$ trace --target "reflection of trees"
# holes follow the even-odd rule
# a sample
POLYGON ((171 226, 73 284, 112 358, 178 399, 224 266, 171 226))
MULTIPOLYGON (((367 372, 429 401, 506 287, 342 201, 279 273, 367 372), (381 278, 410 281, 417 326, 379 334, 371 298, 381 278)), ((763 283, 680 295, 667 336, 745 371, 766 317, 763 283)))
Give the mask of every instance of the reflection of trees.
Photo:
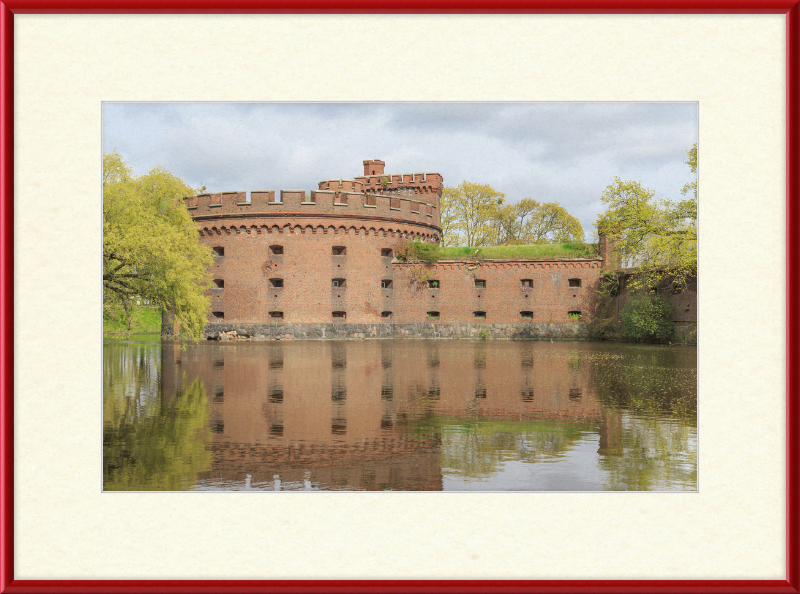
POLYGON ((130 344, 116 352, 112 347, 106 351, 104 359, 103 454, 103 474, 104 490, 181 490, 190 488, 195 485, 197 473, 210 469, 212 453, 206 447, 211 437, 206 428, 209 416, 209 408, 203 383, 197 378, 167 404, 158 397, 158 382, 153 380, 158 363, 154 358, 158 347, 149 352, 145 348, 135 349, 130 344))
POLYGON ((600 457, 599 466, 607 472, 604 483, 607 490, 648 490, 683 489, 697 487, 697 456, 696 429, 683 423, 661 419, 651 416, 640 416, 626 415, 622 422, 622 441, 624 445, 624 455, 609 455, 600 457))
POLYGON ((696 367, 693 361, 684 361, 682 354, 669 349, 656 349, 649 352, 643 352, 617 360, 604 361, 594 367, 598 394, 604 407, 620 408, 644 413, 668 416, 679 419, 683 422, 696 427, 697 381, 696 367))
POLYGON ((499 471, 501 463, 511 460, 534 463, 562 455, 572 448, 573 444, 583 436, 584 432, 593 430, 592 424, 547 420, 539 420, 519 422, 511 421, 485 421, 455 420, 436 418, 424 418, 410 421, 408 427, 411 434, 423 435, 441 433, 441 466, 444 474, 454 473, 471 478, 484 478, 499 471))
POLYGON ((610 361, 595 367, 597 390, 604 408, 604 419, 601 428, 601 442, 598 451, 600 468, 606 471, 605 487, 610 490, 661 490, 675 488, 684 489, 696 487, 697 471, 696 411, 697 407, 696 388, 697 380, 694 360, 681 351, 654 348, 616 361, 610 361))

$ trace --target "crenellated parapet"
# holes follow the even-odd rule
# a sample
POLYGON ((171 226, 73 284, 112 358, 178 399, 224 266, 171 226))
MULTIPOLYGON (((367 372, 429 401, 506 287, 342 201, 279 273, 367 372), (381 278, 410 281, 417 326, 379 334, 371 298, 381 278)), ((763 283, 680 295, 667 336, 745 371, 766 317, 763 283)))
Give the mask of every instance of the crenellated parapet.
POLYGON ((439 233, 440 215, 437 199, 435 204, 415 197, 384 195, 336 188, 335 190, 316 190, 308 192, 304 190, 273 190, 226 192, 186 197, 184 201, 192 217, 198 222, 217 219, 256 218, 262 219, 294 217, 302 219, 311 218, 350 218, 370 222, 372 227, 388 223, 421 225, 439 233))
POLYGON ((385 174, 367 175, 360 177, 356 177, 354 181, 363 184, 364 192, 403 197, 412 197, 438 206, 443 188, 443 177, 437 173, 404 173, 402 174, 385 174))
POLYGON ((413 199, 430 204, 438 208, 443 189, 443 177, 437 173, 407 173, 393 174, 384 172, 385 162, 378 160, 365 160, 364 165, 364 175, 349 179, 341 178, 324 180, 318 183, 318 190, 339 191, 347 192, 351 191, 413 199))

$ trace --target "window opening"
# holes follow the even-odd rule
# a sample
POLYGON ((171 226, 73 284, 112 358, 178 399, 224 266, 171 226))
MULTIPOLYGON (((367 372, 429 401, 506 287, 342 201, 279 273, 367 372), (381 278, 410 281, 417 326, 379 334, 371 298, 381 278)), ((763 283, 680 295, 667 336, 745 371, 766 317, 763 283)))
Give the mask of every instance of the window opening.
POLYGON ((332 287, 335 288, 345 288, 345 279, 341 278, 337 279, 332 279, 332 287))
POLYGON ((384 318, 391 318, 392 316, 392 312, 390 311, 385 311, 381 312, 381 317, 384 318))
POLYGON ((279 278, 270 278, 270 283, 273 288, 283 288, 284 284, 284 280, 279 278))
POLYGON ((575 310, 573 311, 569 311, 568 314, 568 318, 573 319, 578 319, 582 318, 581 311, 575 310))
POLYGON ((520 313, 520 317, 526 319, 532 319, 533 317, 533 312, 531 311, 521 311, 520 313))
POLYGON ((521 283, 522 288, 531 289, 532 287, 532 279, 523 279, 522 278, 521 283))
POLYGON ((224 312, 214 311, 212 313, 213 318, 224 319, 224 312))
POLYGON ((388 248, 384 248, 382 249, 381 250, 381 256, 384 257, 392 257, 392 249, 388 248))
POLYGON ((392 287, 392 281, 387 279, 388 280, 382 280, 381 283, 381 287, 384 289, 391 289, 392 287))
POLYGON ((569 279, 568 284, 569 282, 569 287, 581 287, 581 279, 577 278, 571 278, 573 279, 569 279))
POLYGON ((342 311, 336 311, 332 312, 332 318, 345 319, 346 317, 346 312, 342 311))
POLYGON ((342 246, 334 246, 332 249, 332 255, 339 256, 347 255, 346 254, 346 248, 342 246))
POLYGON ((486 281, 484 280, 479 279, 475 279, 475 287, 478 288, 486 288, 486 281))
POLYGON ((438 280, 429 280, 428 283, 428 288, 432 289, 436 289, 440 288, 440 281, 438 280))
POLYGON ((473 314, 474 318, 486 319, 486 312, 482 311, 474 311, 473 314))
POLYGON ((431 311, 427 312, 427 317, 433 319, 439 319, 440 317, 440 312, 436 311, 431 311))
POLYGON ((224 288, 224 280, 220 279, 214 279, 214 283, 217 288, 224 288))
POLYGON ((213 249, 214 256, 224 256, 224 247, 221 247, 217 246, 219 247, 215 247, 211 248, 213 249))
POLYGON ((271 252, 276 255, 282 255, 283 253, 283 246, 277 245, 271 245, 270 248, 271 252))
POLYGON ((269 314, 270 318, 278 319, 282 319, 284 317, 282 311, 270 311, 269 314))

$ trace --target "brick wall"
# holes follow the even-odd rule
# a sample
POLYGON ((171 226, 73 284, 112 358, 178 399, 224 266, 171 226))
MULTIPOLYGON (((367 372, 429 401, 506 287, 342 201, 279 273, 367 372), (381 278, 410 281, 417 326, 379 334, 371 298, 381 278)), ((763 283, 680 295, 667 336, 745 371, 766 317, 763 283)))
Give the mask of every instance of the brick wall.
POLYGON ((222 248, 225 255, 216 257, 212 270, 214 278, 225 286, 212 289, 212 312, 223 312, 224 318, 210 317, 208 322, 241 323, 267 323, 273 321, 298 324, 339 322, 373 324, 378 323, 415 323, 430 320, 429 312, 439 312, 441 322, 532 324, 569 322, 569 312, 580 312, 583 323, 592 321, 601 262, 597 260, 558 262, 527 262, 523 261, 445 262, 428 266, 395 262, 383 250, 395 251, 415 229, 409 226, 409 233, 339 232, 334 228, 314 231, 299 226, 265 233, 227 232, 202 235, 201 240, 212 248, 222 248), (345 312, 345 318, 335 318, 332 312, 345 312), (282 312, 282 318, 274 318, 269 312, 282 312), (437 287, 430 288, 428 280, 436 281, 437 287), (485 312, 485 318, 476 317, 475 312, 485 312))
POLYGON ((208 323, 241 324, 267 323, 300 324, 324 324, 333 322, 363 324, 389 323, 404 324, 429 321, 429 312, 439 312, 442 322, 501 324, 538 324, 576 322, 568 317, 569 312, 581 312, 581 323, 590 322, 595 308, 594 296, 602 263, 601 259, 563 262, 442 262, 430 267, 391 262, 396 249, 410 239, 438 243, 441 235, 439 207, 443 178, 435 173, 383 174, 383 161, 364 161, 365 168, 382 174, 320 182, 318 190, 268 190, 209 194, 185 198, 186 205, 200 229, 200 242, 220 251, 211 269, 218 286, 211 290, 212 305, 208 323), (436 278, 440 286, 430 289, 425 279, 436 278), (523 286, 522 279, 529 280, 532 286, 523 286), (475 312, 485 312, 485 317, 476 317, 475 312), (484 281, 485 286, 476 286, 476 280, 484 281), (570 286, 570 278, 579 286, 570 286))
POLYGON ((580 312, 582 323, 591 322, 594 312, 601 265, 600 259, 563 262, 504 261, 462 262, 440 262, 435 265, 405 264, 394 264, 396 323, 412 323, 431 319, 428 312, 439 312, 439 319, 444 322, 460 322, 518 324, 564 323, 570 321, 569 312, 580 312), (481 318, 476 312, 483 312, 486 318, 481 318))

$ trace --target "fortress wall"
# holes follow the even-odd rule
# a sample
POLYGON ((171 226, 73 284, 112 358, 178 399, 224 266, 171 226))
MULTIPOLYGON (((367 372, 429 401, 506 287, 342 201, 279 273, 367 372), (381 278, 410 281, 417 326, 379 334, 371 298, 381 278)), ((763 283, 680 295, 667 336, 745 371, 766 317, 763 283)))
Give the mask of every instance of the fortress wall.
POLYGON ((210 290, 212 306, 208 322, 213 325, 270 324, 304 325, 324 324, 417 324, 429 321, 427 312, 439 311, 441 323, 486 325, 514 323, 523 334, 540 332, 530 325, 553 324, 586 325, 593 317, 601 260, 558 262, 441 262, 432 266, 399 263, 381 255, 381 250, 395 251, 410 238, 437 244, 441 237, 439 205, 443 176, 434 173, 384 174, 382 161, 364 161, 365 171, 376 171, 376 175, 323 181, 315 191, 292 189, 251 191, 249 200, 246 192, 226 192, 187 197, 184 202, 200 230, 200 241, 225 253, 217 257, 211 270, 221 286, 210 290), (580 321, 568 318, 569 311, 581 311, 580 321), (429 289, 426 280, 437 279, 441 286, 429 289), (580 279, 580 287, 568 287, 569 278, 580 279), (520 279, 531 279, 533 288, 523 288, 520 279), (486 282, 485 288, 475 286, 476 278, 486 282), (486 312, 486 317, 475 317, 472 312, 486 312), (522 312, 532 312, 532 317, 520 317, 522 312), (380 184, 383 179, 391 181, 387 187, 380 184), (343 249, 345 254, 336 254, 334 248, 343 249))
POLYGON ((392 259, 381 255, 382 248, 393 250, 413 236, 431 233, 431 229, 410 225, 396 225, 379 230, 366 227, 346 218, 333 218, 325 221, 325 227, 317 220, 290 219, 277 221, 236 219, 236 227, 223 220, 201 228, 200 241, 210 247, 224 249, 224 255, 216 257, 212 269, 213 277, 224 282, 224 287, 211 289, 212 312, 223 312, 223 319, 210 314, 209 323, 271 323, 270 312, 284 312, 280 323, 330 323, 334 311, 346 311, 346 317, 340 321, 352 323, 382 323, 381 313, 387 307, 393 307, 392 292, 381 288, 381 281, 393 279, 392 259), (333 279, 345 279, 344 286, 333 287, 333 279), (345 249, 345 255, 334 255, 334 247, 345 249), (283 287, 276 287, 270 279, 281 279, 283 287), (282 247, 282 254, 273 253, 276 245, 282 247))
POLYGON ((195 221, 209 220, 227 215, 242 218, 259 218, 270 217, 278 213, 291 213, 300 217, 319 213, 364 218, 380 218, 439 227, 440 217, 437 200, 435 204, 416 198, 369 194, 349 191, 318 190, 307 193, 303 190, 251 191, 251 202, 247 201, 247 192, 229 192, 188 197, 183 200, 195 221))
POLYGON ((439 311, 441 322, 452 322, 486 324, 525 324, 564 323, 573 321, 568 316, 569 311, 581 311, 580 323, 590 323, 593 317, 601 267, 600 259, 562 262, 540 262, 526 261, 440 262, 434 265, 394 263, 394 296, 395 310, 393 321, 397 323, 412 323, 429 320, 427 312, 439 311), (569 279, 580 279, 580 287, 569 287, 569 279), (523 287, 522 279, 532 280, 532 288, 523 287), (531 319, 521 317, 521 311, 532 311, 531 319), (476 287, 476 280, 485 280, 486 288, 476 287), (475 317, 473 312, 486 312, 485 319, 475 317), (431 288, 428 281, 438 281, 438 288, 431 288))

